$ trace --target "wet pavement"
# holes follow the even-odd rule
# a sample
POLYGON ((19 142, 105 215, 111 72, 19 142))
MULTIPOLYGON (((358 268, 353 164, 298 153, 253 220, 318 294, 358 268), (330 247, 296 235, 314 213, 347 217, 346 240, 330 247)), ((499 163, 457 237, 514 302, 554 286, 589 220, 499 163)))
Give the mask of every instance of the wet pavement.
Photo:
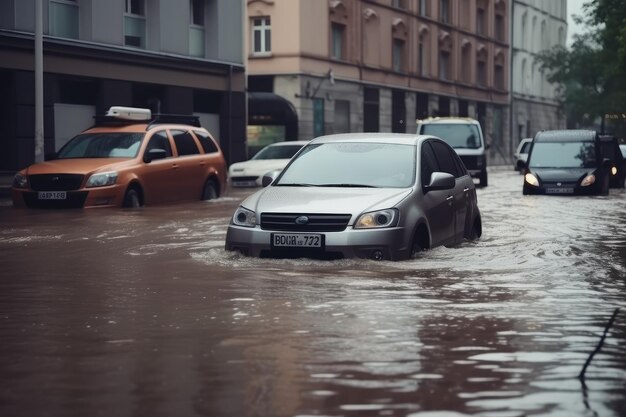
POLYGON ((483 217, 483 238, 477 242, 427 251, 417 260, 398 262, 249 259, 223 250, 228 218, 249 190, 236 190, 217 200, 131 210, 46 211, 13 209, 5 199, 0 205, 0 416, 273 416, 410 416, 415 417, 626 416, 626 190, 612 190, 608 197, 567 197, 521 196, 521 176, 511 171, 491 172, 490 186, 477 192, 483 217), (577 377, 590 353, 594 350, 614 309, 622 308, 601 349, 586 371, 586 390, 577 377))

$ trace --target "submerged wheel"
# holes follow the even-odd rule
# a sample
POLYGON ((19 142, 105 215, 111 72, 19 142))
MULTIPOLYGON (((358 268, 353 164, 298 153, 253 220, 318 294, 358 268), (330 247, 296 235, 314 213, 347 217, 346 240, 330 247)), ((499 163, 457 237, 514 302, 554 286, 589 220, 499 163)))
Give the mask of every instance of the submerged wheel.
POLYGON ((488 175, 487 170, 485 167, 481 172, 479 176, 479 184, 481 187, 485 187, 488 186, 488 175))
POLYGON ((471 228, 468 236, 468 240, 472 241, 480 238, 482 234, 482 225, 480 217, 476 217, 471 228))
POLYGON ((411 248, 410 255, 410 259, 415 259, 421 252, 427 250, 429 247, 428 240, 428 233, 426 229, 423 225, 419 225, 417 229, 414 236, 411 248))
POLYGON ((217 186, 214 180, 208 179, 205 183, 203 190, 202 196, 202 200, 210 200, 214 199, 218 197, 217 186))
POLYGON ((136 189, 132 188, 129 188, 126 192, 123 203, 123 207, 128 208, 137 208, 141 207, 141 202, 139 194, 136 189))

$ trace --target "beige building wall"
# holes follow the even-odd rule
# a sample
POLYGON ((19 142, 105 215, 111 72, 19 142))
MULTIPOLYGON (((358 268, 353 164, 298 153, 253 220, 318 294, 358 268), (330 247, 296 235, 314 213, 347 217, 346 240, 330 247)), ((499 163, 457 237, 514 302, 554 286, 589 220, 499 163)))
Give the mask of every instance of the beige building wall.
MULTIPOLYGON (((509 26, 510 0, 247 0, 249 34, 247 38, 249 89, 255 92, 257 76, 273 76, 271 91, 294 104, 298 118, 298 135, 300 139, 309 139, 320 133, 335 133, 339 107, 344 112, 349 102, 349 129, 356 132, 371 129, 371 115, 366 109, 365 89, 378 89, 377 131, 415 132, 417 115, 466 115, 477 118, 482 122, 494 158, 504 158, 510 153, 509 128, 509 26), (271 20, 271 50, 260 54, 253 51, 253 21, 266 16, 271 20), (343 29, 340 58, 333 55, 333 24, 343 29), (394 44, 403 44, 402 57, 394 69, 394 44), (447 56, 447 71, 443 71, 442 53, 447 56), (319 105, 323 99, 323 110, 316 115, 314 107, 319 105), (324 114, 323 129, 314 128, 324 114), (501 113, 495 126, 490 115, 501 113), (479 20, 484 21, 483 30, 477 28, 479 20), (449 108, 440 108, 440 103, 448 103, 449 108), (447 17, 442 7, 448 3, 447 17)), ((345 126, 345 116, 341 115, 341 125, 345 126)))

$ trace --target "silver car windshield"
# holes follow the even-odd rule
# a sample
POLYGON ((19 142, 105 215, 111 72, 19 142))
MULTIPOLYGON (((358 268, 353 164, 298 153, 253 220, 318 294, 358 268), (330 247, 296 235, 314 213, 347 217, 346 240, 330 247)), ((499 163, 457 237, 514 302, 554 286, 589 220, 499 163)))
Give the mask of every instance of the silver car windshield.
POLYGON ((133 158, 137 155, 144 133, 124 133, 113 132, 109 133, 98 133, 82 134, 75 137, 61 148, 57 156, 58 159, 80 158, 133 158))
POLYGON ((453 147, 459 149, 459 148, 476 149, 482 145, 479 133, 477 126, 473 124, 451 123, 447 124, 441 123, 434 123, 430 124, 424 124, 420 133, 437 137, 443 140, 453 147))
POLYGON ((284 159, 290 159, 297 151, 301 149, 303 145, 298 144, 296 145, 290 145, 268 146, 264 148, 256 154, 254 155, 253 160, 261 160, 284 159))
POLYGON ((395 188, 407 188, 413 185, 415 177, 416 161, 416 149, 414 145, 375 143, 339 142, 308 145, 284 171, 275 186, 358 187, 395 188))
POLYGON ((598 165, 597 161, 595 144, 592 142, 541 142, 535 144, 528 164, 530 168, 596 168, 598 165))

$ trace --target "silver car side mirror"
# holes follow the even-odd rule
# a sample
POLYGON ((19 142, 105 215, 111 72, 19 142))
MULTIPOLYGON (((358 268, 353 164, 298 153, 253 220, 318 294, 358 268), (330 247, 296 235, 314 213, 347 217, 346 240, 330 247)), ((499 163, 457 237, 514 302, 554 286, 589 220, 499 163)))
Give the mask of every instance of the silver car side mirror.
POLYGON ((263 175, 262 180, 262 187, 266 187, 272 183, 278 176, 282 170, 278 169, 279 170, 273 170, 263 175))
POLYGON ((432 172, 431 179, 429 184, 426 188, 426 191, 445 190, 454 188, 455 184, 455 178, 452 174, 441 172, 432 172))

